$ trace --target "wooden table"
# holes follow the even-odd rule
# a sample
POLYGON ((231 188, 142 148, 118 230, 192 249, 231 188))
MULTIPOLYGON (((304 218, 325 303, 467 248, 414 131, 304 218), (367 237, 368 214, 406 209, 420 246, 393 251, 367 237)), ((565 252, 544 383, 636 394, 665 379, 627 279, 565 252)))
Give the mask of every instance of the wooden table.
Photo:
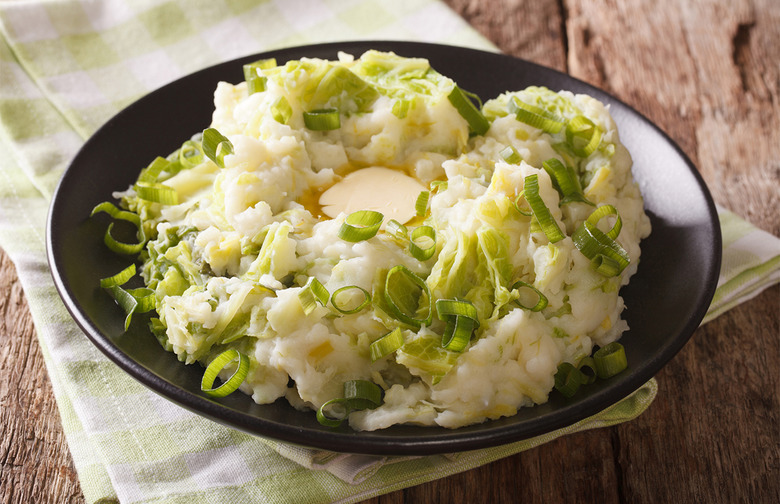
MULTIPOLYGON (((672 0, 447 0, 448 4, 504 52, 570 73, 611 93, 641 111, 667 132, 697 165, 716 201, 777 236, 780 230, 780 2, 773 0, 676 1, 672 0)), ((731 502, 780 502, 780 287, 776 286, 698 330, 681 352, 658 374, 659 396, 648 411, 631 423, 570 436, 468 472, 368 500, 375 504, 435 502, 598 502, 602 503, 731 502)), ((63 433, 57 408, 27 306, 12 263, 0 254, 0 366, 0 502, 5 503, 84 503, 63 433)))

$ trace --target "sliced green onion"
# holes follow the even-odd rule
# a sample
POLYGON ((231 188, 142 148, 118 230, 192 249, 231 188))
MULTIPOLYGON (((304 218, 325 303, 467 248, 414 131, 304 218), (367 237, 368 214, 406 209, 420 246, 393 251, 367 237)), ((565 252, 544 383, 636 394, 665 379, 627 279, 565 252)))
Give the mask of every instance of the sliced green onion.
POLYGON ((309 130, 318 131, 325 131, 334 130, 340 128, 340 115, 338 110, 334 108, 330 108, 326 109, 321 109, 303 113, 304 124, 309 130))
POLYGON ((271 58, 267 59, 263 59, 247 64, 243 66, 244 77, 248 87, 248 93, 251 94, 264 91, 266 90, 267 78, 259 73, 258 70, 272 68, 277 66, 275 58, 271 58))
POLYGON ((110 277, 100 279, 100 286, 103 288, 107 288, 113 286, 120 286, 127 282, 131 278, 136 274, 136 268, 135 264, 132 264, 118 273, 110 277))
POLYGON ((439 193, 439 192, 447 190, 448 186, 448 181, 435 180, 430 183, 430 188, 431 192, 435 192, 439 193))
POLYGON ((555 157, 543 162, 543 167, 550 177, 554 186, 561 196, 561 205, 576 201, 587 203, 593 205, 593 204, 585 198, 578 178, 572 167, 568 167, 555 157))
POLYGON ((389 234, 401 242, 405 243, 409 240, 409 236, 408 229, 402 224, 394 219, 390 219, 387 223, 385 227, 385 232, 389 234))
POLYGON ((525 193, 522 189, 518 194, 513 201, 513 205, 516 211, 522 215, 530 217, 533 216, 533 212, 530 207, 526 210, 525 208, 521 208, 519 203, 520 199, 525 199, 525 193))
POLYGON ((522 158, 516 149, 512 146, 508 146, 499 152, 499 156, 508 164, 519 164, 522 160, 522 158))
POLYGON ((518 290, 522 288, 529 289, 539 298, 536 303, 532 305, 523 304, 520 299, 516 299, 515 303, 522 308, 534 312, 542 311, 548 304, 548 300, 545 295, 532 285, 521 280, 519 280, 513 284, 510 290, 518 290))
POLYGON ((351 412, 348 399, 343 398, 336 398, 330 400, 325 403, 317 410, 316 417, 320 424, 329 427, 338 427, 348 416, 351 412), (340 407, 340 410, 333 407, 340 407))
POLYGON ((317 411, 316 417, 319 423, 329 427, 337 427, 347 418, 352 411, 377 408, 382 402, 382 391, 380 387, 370 381, 362 380, 352 380, 344 383, 343 390, 344 397, 340 398, 336 398, 326 402, 317 411), (340 407, 340 411, 333 407, 340 407))
POLYGON ((292 115, 293 110, 286 98, 283 96, 279 96, 272 104, 270 108, 271 113, 273 118, 278 122, 286 125, 290 119, 292 115))
POLYGON ((429 259, 434 255, 436 248, 436 236, 434 228, 430 226, 424 225, 416 228, 411 232, 409 244, 409 250, 412 256, 421 261, 425 261, 429 259), (422 246, 419 241, 421 238, 424 244, 422 246))
POLYGON ((630 259, 626 251, 614 240, 597 228, 596 225, 586 220, 578 227, 572 235, 572 239, 576 248, 592 262, 597 271, 606 276, 618 276, 630 263, 630 259))
POLYGON ((596 226, 601 219, 610 215, 614 215, 616 218, 612 228, 605 234, 610 238, 614 240, 617 238, 622 228, 622 220, 616 208, 613 205, 607 204, 598 207, 597 209, 593 211, 587 219, 592 225, 596 226))
POLYGON ((430 196, 430 191, 421 191, 417 198, 415 205, 416 215, 419 216, 423 216, 426 214, 428 203, 430 196))
POLYGON ((129 222, 135 226, 137 230, 136 233, 137 243, 131 243, 121 242, 115 239, 111 232, 114 226, 113 222, 109 225, 104 235, 104 242, 109 249, 117 253, 124 254, 137 254, 142 250, 146 242, 146 237, 140 217, 136 214, 132 212, 121 210, 109 202, 103 202, 94 207, 90 215, 93 216, 97 213, 104 212, 109 214, 112 218, 129 222))
POLYGON ((160 183, 154 183, 139 181, 134 185, 134 189, 139 198, 148 201, 162 204, 163 205, 176 205, 179 203, 178 192, 171 187, 160 183))
POLYGON ((471 98, 479 99, 475 94, 467 92, 456 86, 448 96, 449 100, 459 113, 467 121, 470 131, 478 135, 484 135, 488 130, 490 126, 489 122, 478 108, 472 102, 471 98))
POLYGON ((335 310, 343 314, 353 314, 362 310, 367 306, 371 304, 371 297, 370 293, 361 287, 354 285, 342 287, 333 292, 330 298, 330 301, 335 310), (363 295, 363 300, 356 306, 352 308, 346 308, 342 307, 340 302, 338 302, 338 297, 344 292, 359 290, 363 295))
POLYGON ((444 320, 449 316, 460 316, 472 319, 476 322, 476 326, 479 327, 477 309, 470 301, 457 299, 438 299, 435 304, 437 315, 440 320, 444 320))
POLYGON ((179 162, 184 168, 189 168, 202 164, 204 155, 201 149, 201 143, 190 140, 183 143, 182 147, 179 150, 178 156, 179 162))
POLYGON ((384 297, 392 316, 411 326, 418 328, 423 325, 429 325, 432 319, 432 302, 429 287, 423 279, 403 265, 397 265, 389 270, 385 282, 384 297), (416 317, 421 302, 427 302, 427 312, 424 318, 416 317))
POLYGON ((618 342, 612 342, 601 348, 594 353, 593 357, 595 364, 596 373, 600 379, 605 379, 610 378, 623 371, 628 367, 627 360, 624 347, 618 342))
POLYGON ((316 277, 310 277, 305 286, 298 293, 298 297, 305 314, 308 315, 316 308, 317 301, 324 307, 328 302, 330 295, 328 291, 316 277))
POLYGON ((532 210, 535 217, 544 233, 552 243, 559 241, 565 238, 565 237, 552 215, 550 211, 539 194, 538 177, 537 173, 527 176, 524 180, 524 195, 532 210))
POLYGON ((204 373, 201 384, 201 390, 205 393, 213 397, 224 397, 237 390, 248 374, 249 366, 249 358, 242 353, 234 349, 229 349, 217 356, 207 367, 204 373), (213 387, 215 380, 221 371, 229 364, 238 359, 238 364, 236 369, 231 376, 218 387, 213 387))
POLYGON ((582 157, 587 157, 595 151, 600 144, 602 136, 601 129, 585 116, 579 115, 570 120, 566 127, 566 135, 567 141, 574 153, 582 157))
POLYGON ((374 409, 382 404, 382 390, 378 385, 366 380, 351 380, 345 382, 343 387, 344 393, 344 398, 349 401, 349 405, 352 410, 374 409))
POLYGON ((112 297, 122 309, 126 315, 124 326, 125 331, 129 328, 133 314, 147 312, 155 308, 155 304, 154 291, 146 288, 126 290, 117 285, 110 285, 106 289, 112 297))
POLYGON ((155 182, 163 171, 165 171, 170 167, 171 163, 168 159, 158 156, 145 168, 141 171, 138 178, 138 182, 155 182))
POLYGON ((369 348, 370 352, 371 360, 373 362, 394 352, 403 346, 405 342, 401 328, 398 327, 371 343, 369 348))
POLYGON ((339 229, 338 236, 345 241, 354 242, 363 241, 375 236, 380 227, 384 217, 381 213, 370 210, 362 210, 351 213, 347 216, 339 229))
POLYGON ((548 133, 553 134, 560 132, 564 125, 564 121, 545 110, 525 102, 515 96, 509 101, 508 106, 509 112, 515 114, 517 120, 548 133))
POLYGON ((442 339, 442 347, 455 352, 462 352, 468 344, 475 329, 479 327, 477 311, 473 304, 466 300, 440 299, 435 302, 438 319, 446 321, 445 329, 442 339))
POLYGON ((156 301, 155 291, 149 288, 143 287, 142 288, 130 289, 126 291, 135 298, 138 303, 134 311, 136 313, 145 313, 154 309, 156 301))
POLYGON ((577 367, 582 374, 583 384, 589 384, 594 383, 597 377, 597 373, 595 361, 593 357, 588 356, 584 358, 578 363, 577 367))
POLYGON ((584 382, 584 378, 582 372, 569 362, 562 362, 558 367, 554 378, 555 382, 554 388, 568 398, 574 396, 584 382))
POLYGON ((202 150, 205 155, 221 168, 224 168, 224 157, 229 154, 234 154, 234 149, 232 143, 224 136, 220 132, 213 128, 209 128, 203 131, 202 142, 202 150))

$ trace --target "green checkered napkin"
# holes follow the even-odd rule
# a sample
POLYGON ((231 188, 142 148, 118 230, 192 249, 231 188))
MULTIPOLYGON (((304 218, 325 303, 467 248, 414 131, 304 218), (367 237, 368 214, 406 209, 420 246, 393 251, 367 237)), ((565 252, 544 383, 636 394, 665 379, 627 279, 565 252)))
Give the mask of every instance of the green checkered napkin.
MULTIPOLYGON (((438 0, 69 0, 63 1, 0 2, 0 244, 16 264, 32 312, 73 457, 87 502, 157 503, 266 502, 353 502, 473 468, 576 431, 616 424, 636 417, 652 402, 657 390, 653 379, 625 400, 577 424, 540 437, 510 445, 464 453, 413 458, 388 458, 320 452, 254 437, 208 421, 165 400, 134 381, 95 349, 70 318, 55 291, 46 261, 44 231, 50 197, 67 164, 88 136, 127 104, 171 80, 211 64, 278 47, 338 40, 371 39, 417 40, 495 49, 438 0)), ((780 280, 780 241, 724 210, 720 213, 725 249, 721 282, 706 321, 780 280)))

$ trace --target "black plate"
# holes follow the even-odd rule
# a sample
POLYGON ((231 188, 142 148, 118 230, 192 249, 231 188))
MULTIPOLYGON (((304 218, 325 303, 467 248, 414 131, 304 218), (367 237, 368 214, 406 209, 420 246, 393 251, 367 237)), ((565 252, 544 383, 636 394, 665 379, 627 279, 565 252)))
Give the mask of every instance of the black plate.
POLYGON ((427 454, 461 451, 499 445, 539 435, 573 423, 616 403, 649 380, 680 350, 702 320, 714 293, 721 257, 720 229, 713 201, 695 167, 665 134, 634 110, 604 92, 561 73, 512 57, 480 51, 432 44, 391 42, 352 42, 290 48, 247 57, 208 68, 171 83, 132 104, 104 125, 81 149, 62 179, 52 201, 47 231, 48 255, 56 287, 76 322, 97 347, 126 372, 161 395, 201 415, 243 431, 296 444, 342 452, 381 454, 427 454), (319 425, 312 412, 298 412, 282 400, 270 405, 257 405, 247 396, 238 393, 217 401, 202 394, 199 388, 203 369, 196 365, 185 366, 159 345, 139 316, 127 333, 123 331, 124 314, 98 286, 99 279, 113 274, 130 262, 109 252, 101 242, 106 220, 88 218, 92 208, 135 181, 139 170, 157 155, 170 153, 189 137, 209 125, 213 108, 213 93, 218 81, 243 81, 242 64, 260 58, 275 57, 280 63, 302 57, 336 58, 339 49, 358 56, 367 49, 393 51, 402 56, 428 58, 434 68, 485 99, 535 84, 589 94, 610 105, 622 139, 634 158, 634 175, 641 188, 654 230, 644 243, 638 272, 622 292, 627 306, 625 316, 631 328, 623 337, 630 368, 616 377, 585 387, 570 401, 554 392, 547 404, 521 410, 516 416, 454 430, 430 427, 398 426, 375 432, 355 432, 346 427, 331 429, 319 425))

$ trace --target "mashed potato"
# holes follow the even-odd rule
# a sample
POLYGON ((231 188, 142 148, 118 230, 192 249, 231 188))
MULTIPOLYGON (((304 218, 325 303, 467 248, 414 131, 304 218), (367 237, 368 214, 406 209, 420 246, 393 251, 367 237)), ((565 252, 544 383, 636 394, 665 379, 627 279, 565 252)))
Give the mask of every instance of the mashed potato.
POLYGON ((468 111, 451 98, 460 88, 424 61, 371 50, 357 59, 341 54, 338 62, 306 58, 281 65, 265 60, 247 68, 246 82, 218 85, 210 134, 217 136, 218 147, 196 136, 178 151, 142 172, 142 178, 178 195, 166 204, 133 188, 121 194, 123 205, 140 216, 150 241, 141 256, 145 283, 155 291, 157 316, 151 326, 161 343, 185 362, 207 364, 226 349, 236 349, 250 359, 249 373, 240 388, 260 404, 284 398, 297 408, 316 410, 342 394, 345 381, 369 380, 383 389, 382 405, 349 413, 349 423, 356 430, 373 430, 406 423, 453 428, 515 414, 519 408, 544 403, 553 389, 556 369, 563 362, 576 364, 598 347, 617 340, 626 329, 619 290, 636 270, 640 255, 640 241, 651 232, 641 195, 631 176, 631 161, 606 106, 589 96, 532 88, 506 93, 468 111), (405 222, 384 218, 377 234, 351 242, 340 234, 348 213, 338 209, 383 208, 405 222), (456 316, 437 312, 438 300, 451 300, 470 310, 459 319, 466 327, 461 349, 446 344, 456 316), (314 278, 331 294, 346 286, 348 292, 339 299, 305 302, 314 278), (381 356, 372 358, 372 343, 397 329, 403 338, 381 356), (605 240, 595 253, 581 241, 589 228, 605 240), (350 184, 351 207, 337 188, 354 173, 371 169, 350 184), (400 182, 372 183, 373 172, 387 174, 397 172, 400 182), (414 253, 415 243, 428 253, 414 253))

